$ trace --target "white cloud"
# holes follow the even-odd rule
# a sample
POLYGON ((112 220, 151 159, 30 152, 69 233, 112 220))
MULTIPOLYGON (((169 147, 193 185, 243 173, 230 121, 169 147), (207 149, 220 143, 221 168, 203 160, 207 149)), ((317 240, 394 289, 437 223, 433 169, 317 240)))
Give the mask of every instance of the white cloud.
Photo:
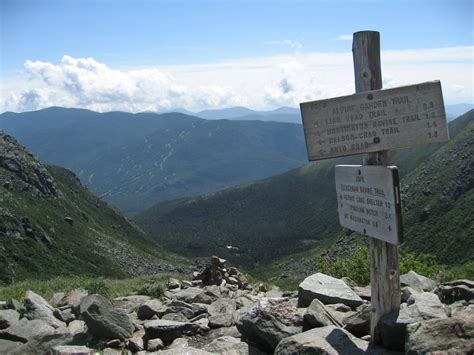
MULTIPOLYGON (((8 110, 15 111, 33 110, 51 106, 80 107, 100 111, 120 110, 134 112, 167 110, 180 107, 196 111, 204 109, 241 105, 258 109, 269 109, 284 105, 295 106, 302 102, 354 93, 352 56, 350 52, 338 53, 314 52, 235 60, 209 64, 124 68, 113 68, 92 58, 74 58, 66 55, 57 63, 26 60, 23 75, 1 79, 0 112, 8 110)), ((391 87, 441 79, 445 102, 473 102, 473 46, 413 50, 383 51, 381 55, 383 72, 384 87, 391 87)))
POLYGON ((353 35, 349 34, 341 34, 343 35, 338 35, 335 39, 339 41, 352 41, 353 39, 353 35))
POLYGON ((274 45, 282 45, 291 47, 291 48, 299 50, 303 48, 303 44, 300 42, 295 40, 283 39, 285 40, 280 40, 268 41, 264 42, 267 44, 274 45))

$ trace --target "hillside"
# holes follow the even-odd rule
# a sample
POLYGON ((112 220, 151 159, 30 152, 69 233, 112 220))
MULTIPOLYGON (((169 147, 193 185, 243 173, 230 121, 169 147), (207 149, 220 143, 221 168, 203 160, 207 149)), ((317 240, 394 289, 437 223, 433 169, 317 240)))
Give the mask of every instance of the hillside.
POLYGON ((72 172, 60 167, 43 165, 13 138, 0 131, 0 271, 0 282, 8 283, 25 279, 42 279, 60 275, 87 274, 107 276, 118 276, 149 274, 161 271, 178 271, 177 265, 185 263, 184 259, 164 251, 160 246, 120 213, 87 190, 72 172))
POLYGON ((413 250, 436 255, 440 262, 452 264, 463 263, 469 260, 473 260, 474 250, 474 121, 471 109, 470 122, 456 137, 449 142, 403 180, 402 193, 402 201, 404 208, 404 223, 406 231, 406 241, 403 245, 413 250))
POLYGON ((127 214, 134 214, 160 201, 212 192, 278 174, 304 164, 306 157, 303 129, 300 124, 253 121, 206 120, 178 113, 157 114, 151 113, 132 114, 123 112, 98 113, 93 111, 74 109, 50 108, 44 110, 20 113, 4 113, 0 115, 0 123, 5 132, 14 136, 41 160, 47 163, 66 167, 76 173, 82 182, 103 198, 117 205, 127 214))
MULTIPOLYGON (((251 184, 192 199, 183 199, 159 204, 136 216, 135 221, 165 246, 178 253, 189 256, 202 256, 214 253, 229 259, 238 264, 251 268, 288 255, 331 243, 341 232, 337 217, 337 210, 334 183, 334 164, 356 164, 361 162, 361 157, 346 157, 337 159, 313 163, 292 171, 251 184)), ((436 152, 442 153, 451 146, 468 144, 469 130, 474 120, 474 109, 449 124, 451 142, 444 147, 440 144, 416 147, 394 151, 392 157, 394 164, 399 166, 402 177, 408 178, 408 174, 415 173, 421 164, 436 163, 429 158, 436 152)), ((406 238, 410 241, 415 232, 414 223, 408 213, 405 224, 406 238)), ((449 207, 454 211, 462 207, 456 202, 449 207)), ((418 185, 413 185, 414 192, 423 189, 418 185)), ((472 163, 472 156, 467 155, 465 160, 472 163)), ((413 214, 417 214, 417 208, 412 207, 413 214)), ((445 223, 444 228, 448 229, 450 225, 445 223)))

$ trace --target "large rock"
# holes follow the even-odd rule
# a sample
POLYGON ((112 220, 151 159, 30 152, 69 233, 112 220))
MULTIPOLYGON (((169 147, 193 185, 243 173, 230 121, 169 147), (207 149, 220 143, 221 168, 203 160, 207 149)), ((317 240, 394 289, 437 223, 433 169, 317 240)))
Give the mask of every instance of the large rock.
POLYGON ((474 320, 474 303, 469 303, 465 301, 458 301, 448 306, 450 312, 450 316, 453 317, 473 318, 474 320))
POLYGON ((77 346, 65 345, 60 345, 52 348, 50 352, 50 355, 89 355, 92 351, 92 350, 85 346, 81 346, 75 345, 77 346))
POLYGON ((385 348, 396 350, 404 350, 407 325, 430 319, 448 319, 448 311, 435 294, 427 292, 422 293, 416 294, 411 296, 407 303, 401 304, 399 311, 387 314, 381 317, 379 324, 380 335, 385 348))
POLYGON ((234 317, 233 313, 222 313, 220 314, 214 315, 209 317, 208 320, 209 327, 212 328, 229 327, 233 325, 234 323, 234 317))
POLYGON ((27 318, 23 318, 14 323, 9 327, 0 331, 0 339, 5 339, 7 340, 25 343, 27 342, 35 336, 39 334, 53 334, 56 329, 46 322, 42 320, 28 320, 27 318))
POLYGON ((155 315, 159 315, 163 313, 166 308, 160 300, 156 299, 150 299, 138 307, 137 311, 137 315, 139 319, 144 320, 150 319, 155 315))
POLYGON ((255 303, 241 318, 237 323, 237 328, 242 336, 260 345, 269 351, 273 351, 279 342, 286 337, 296 334, 302 331, 302 317, 298 311, 294 302, 289 298, 263 298, 255 303))
POLYGON ((145 343, 144 339, 145 331, 143 330, 137 331, 139 332, 134 333, 132 338, 128 341, 127 346, 127 348, 132 352, 134 353, 145 350, 145 343))
POLYGON ((0 329, 5 329, 9 327, 15 323, 18 322, 20 315, 17 311, 7 309, 9 310, 0 310, 0 329))
POLYGON ((443 303, 450 304, 462 300, 467 301, 474 300, 474 282, 469 280, 455 280, 457 281, 447 282, 442 284, 437 287, 434 291, 439 297, 443 303))
MULTIPOLYGON (((69 331, 65 327, 61 327, 51 330, 53 331, 38 332, 29 338, 28 342, 10 351, 9 355, 39 354, 43 354, 48 352, 52 348, 58 345, 67 345, 72 341, 72 337, 69 331)), ((34 320, 29 322, 35 322, 34 320)))
POLYGON ((54 315, 54 309, 44 298, 37 294, 32 291, 26 291, 24 303, 26 311, 25 316, 27 319, 34 320, 42 320, 54 327, 54 328, 65 327, 65 324, 58 319, 54 315))
POLYGON ((169 320, 165 320, 161 319, 159 320, 154 320, 146 322, 144 326, 145 330, 146 338, 151 339, 159 338, 166 344, 167 344, 180 337, 185 336, 189 336, 194 335, 203 331, 203 328, 199 324, 188 322, 180 322, 169 320))
POLYGON ((74 320, 68 324, 68 330, 72 336, 72 344, 80 344, 87 343, 90 337, 87 326, 84 321, 80 320, 74 320))
POLYGON ((220 314, 225 313, 234 313, 237 308, 237 304, 235 300, 229 299, 220 298, 214 302, 207 307, 207 311, 211 316, 220 314))
POLYGON ((172 298, 178 300, 188 303, 204 303, 209 304, 216 300, 220 295, 213 295, 211 296, 205 293, 207 292, 203 289, 195 287, 191 287, 189 288, 180 290, 172 295, 172 298))
POLYGON ((298 294, 298 307, 308 307, 314 299, 319 299, 322 303, 327 304, 342 303, 352 307, 356 307, 362 304, 363 300, 345 283, 343 281, 321 273, 317 273, 308 277, 299 285, 298 294))
POLYGON ((332 325, 339 327, 342 327, 342 325, 331 312, 335 312, 335 311, 325 307, 318 299, 314 299, 309 306, 306 311, 304 315, 304 326, 305 330, 317 327, 332 325))
POLYGON ((138 308, 146 302, 150 300, 150 296, 140 295, 133 295, 131 296, 121 297, 115 298, 112 302, 115 307, 123 310, 127 313, 136 312, 138 308))
POLYGON ((409 354, 421 354, 439 352, 454 354, 470 354, 474 353, 474 323, 472 319, 455 317, 447 319, 434 319, 412 324, 407 327, 406 352, 409 354))
POLYGON ((278 345, 275 351, 274 355, 303 354, 364 354, 368 353, 379 354, 384 354, 384 349, 373 347, 366 341, 357 338, 345 330, 332 326, 325 326, 327 327, 314 328, 305 332, 288 337, 282 340, 278 345))
POLYGON ((409 271, 409 272, 400 276, 400 282, 402 286, 408 286, 419 292, 428 291, 432 291, 436 285, 435 281, 432 280, 424 276, 418 274, 414 271, 409 271))
POLYGON ((342 323, 344 324, 344 328, 352 334, 358 337, 360 337, 370 334, 370 329, 371 307, 370 305, 365 305, 365 304, 358 307, 356 313, 352 313, 348 315, 342 319, 342 323))
POLYGON ((2 339, 0 339, 0 354, 7 354, 12 350, 19 347, 20 346, 24 344, 21 342, 14 341, 2 339))
POLYGON ((229 336, 224 336, 214 340, 202 349, 212 353, 239 355, 249 355, 249 345, 237 338, 229 336))
POLYGON ((71 306, 75 304, 79 304, 82 298, 86 297, 89 294, 86 290, 79 288, 66 292, 68 293, 63 293, 62 296, 63 297, 59 297, 61 294, 55 294, 52 299, 51 301, 54 302, 54 306, 56 307, 71 306))
POLYGON ((123 340, 131 337, 134 331, 134 327, 131 321, 125 312, 122 310, 114 308, 111 302, 101 295, 96 294, 84 297, 80 303, 80 313, 82 318, 86 323, 89 330, 95 337, 107 339, 119 339, 123 340))

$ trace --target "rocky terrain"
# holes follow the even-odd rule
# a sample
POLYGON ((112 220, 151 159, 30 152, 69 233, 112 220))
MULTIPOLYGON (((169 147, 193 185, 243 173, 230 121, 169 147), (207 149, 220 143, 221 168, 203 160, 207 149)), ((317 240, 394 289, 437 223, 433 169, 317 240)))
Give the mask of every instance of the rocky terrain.
POLYGON ((266 289, 264 285, 250 285, 244 275, 234 268, 227 268, 223 259, 214 257, 200 271, 193 273, 193 281, 182 281, 170 278, 164 295, 160 300, 137 294, 109 300, 102 296, 78 289, 55 294, 49 302, 34 292, 27 291, 22 305, 16 300, 5 300, 0 303, 5 309, 0 310, 0 352, 8 354, 40 353, 61 354, 88 354, 99 349, 105 354, 303 354, 356 354, 360 353, 391 354, 403 351, 412 354, 421 354, 429 352, 470 353, 474 352, 474 281, 463 280, 437 285, 432 280, 412 272, 401 276, 402 290, 400 312, 382 317, 379 328, 384 343, 378 346, 370 342, 370 287, 359 287, 348 279, 338 279, 319 273, 307 277, 295 292, 282 292, 277 288, 266 289))
POLYGON ((120 276, 152 274, 160 272, 188 272, 185 260, 163 250, 160 246, 117 210, 90 192, 72 172, 60 167, 44 165, 32 154, 17 142, 14 138, 0 131, 0 282, 8 284, 30 278, 44 279, 59 275, 73 275, 84 274, 116 277, 120 276))

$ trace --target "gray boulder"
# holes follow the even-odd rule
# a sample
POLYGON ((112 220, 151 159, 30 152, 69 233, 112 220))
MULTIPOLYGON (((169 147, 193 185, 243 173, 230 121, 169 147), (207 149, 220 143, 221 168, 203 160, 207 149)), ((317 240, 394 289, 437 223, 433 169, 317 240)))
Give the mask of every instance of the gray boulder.
POLYGON ((65 324, 58 319, 54 315, 54 309, 44 298, 37 294, 32 291, 28 290, 25 295, 24 304, 26 310, 25 317, 30 320, 42 320, 54 327, 54 328, 65 327, 65 324))
POLYGON ((8 340, 4 339, 0 339, 0 354, 6 354, 22 345, 24 344, 21 342, 8 340))
POLYGON ((79 304, 80 300, 88 295, 88 291, 78 288, 80 289, 76 289, 66 292, 61 299, 58 294, 51 300, 55 302, 54 307, 72 306, 76 304, 79 304))
POLYGON ((80 344, 87 343, 90 337, 87 326, 84 321, 80 320, 74 320, 68 324, 68 330, 72 336, 72 340, 71 344, 80 344))
POLYGON ((17 322, 18 322, 20 315, 17 311, 8 309, 6 310, 0 310, 0 329, 5 329, 9 327, 13 324, 17 322))
POLYGON ((399 311, 390 313, 381 317, 379 324, 380 337, 385 348, 403 351, 405 346, 406 328, 408 324, 416 323, 424 320, 433 319, 448 319, 448 311, 435 294, 427 292, 416 294, 411 296, 407 303, 401 304, 399 311))
POLYGON ((364 354, 368 353, 379 354, 384 354, 384 350, 370 345, 369 342, 359 339, 347 331, 343 329, 332 326, 316 328, 285 338, 280 342, 275 350, 275 355, 302 354, 364 354))
POLYGON ((73 345, 61 345, 53 347, 50 351, 48 355, 89 355, 92 351, 92 350, 85 346, 73 345))
POLYGON ((306 311, 304 315, 304 328, 305 330, 317 327, 321 327, 331 325, 342 327, 342 325, 336 318, 332 313, 337 311, 325 307, 318 299, 314 299, 309 306, 306 311))
POLYGON ((400 284, 403 286, 408 286, 415 290, 419 292, 428 291, 432 291, 436 285, 435 281, 431 279, 424 276, 418 274, 414 271, 409 271, 409 272, 400 276, 400 284))
POLYGON ((191 288, 182 289, 177 292, 173 294, 172 294, 170 298, 182 301, 188 303, 208 303, 206 302, 200 302, 196 299, 201 296, 204 292, 204 290, 200 288, 194 287, 189 287, 191 288))
POLYGON ((222 313, 211 316, 209 316, 208 321, 209 327, 212 328, 229 327, 233 325, 234 323, 234 318, 233 313, 222 313))
POLYGON ((462 301, 458 301, 448 306, 451 318, 452 317, 456 317, 473 318, 474 320, 474 303, 469 303, 463 300, 462 301))
POLYGON ((139 319, 144 320, 150 319, 155 315, 159 315, 163 314, 163 313, 166 308, 160 300, 156 299, 150 299, 138 307, 137 311, 137 315, 139 319))
POLYGON ((219 299, 212 303, 207 307, 207 311, 211 316, 220 314, 225 313, 233 313, 237 308, 237 304, 235 300, 229 299, 219 298, 219 299))
POLYGON ((94 295, 89 295, 83 298, 80 303, 80 313, 82 318, 86 323, 89 330, 94 336, 100 339, 119 339, 124 340, 129 338, 132 336, 134 329, 132 322, 124 311, 113 307, 112 303, 104 297, 95 293, 94 295))
POLYGON ((7 340, 25 343, 27 342, 35 336, 41 334, 53 334, 56 329, 46 322, 42 320, 28 320, 27 318, 23 318, 14 323, 9 327, 0 331, 0 339, 5 339, 7 340))
POLYGON ((446 304, 450 304, 462 300, 467 301, 474 300, 474 281, 466 280, 455 280, 457 281, 447 282, 442 284, 437 287, 434 291, 439 297, 442 302, 446 304))
POLYGON ((177 321, 178 322, 187 322, 188 320, 188 318, 181 313, 167 313, 161 317, 161 319, 177 321))
POLYGON ((138 308, 146 302, 150 300, 150 296, 140 295, 133 295, 131 296, 121 297, 115 298, 112 302, 115 307, 121 309, 127 313, 136 312, 138 308))
POLYGON ((317 273, 308 277, 299 285, 298 294, 298 307, 308 307, 314 299, 319 299, 324 304, 342 303, 352 307, 356 307, 362 304, 363 300, 345 283, 343 281, 321 273, 317 273))
POLYGON ((144 339, 145 331, 141 330, 133 334, 132 338, 127 342, 127 348, 133 353, 140 352, 138 351, 143 351, 145 348, 145 343, 144 339))
MULTIPOLYGON (((161 315, 174 314, 181 313, 186 319, 191 319, 203 313, 207 312, 207 308, 205 306, 198 304, 189 304, 185 302, 177 300, 172 300, 174 301, 169 302, 163 310, 161 315)), ((160 313, 157 314, 160 316, 160 313)))
POLYGON ((368 335, 370 331, 371 306, 365 304, 358 307, 356 313, 352 313, 342 319, 342 323, 344 324, 344 328, 352 334, 358 337, 362 337, 368 335))
POLYGON ((62 310, 58 309, 55 309, 53 313, 56 318, 67 324, 76 319, 76 317, 73 311, 72 312, 72 308, 67 308, 62 310))
POLYGON ((164 344, 162 340, 158 338, 154 339, 150 339, 147 341, 146 348, 149 352, 161 350, 164 348, 164 344))
POLYGON ((237 338, 229 336, 224 336, 218 338, 214 340, 202 349, 212 353, 226 354, 239 355, 249 355, 249 345, 237 338))
POLYGON ((411 296, 417 294, 421 292, 415 290, 412 288, 408 286, 406 286, 401 288, 401 302, 404 303, 404 302, 406 303, 411 296))
MULTIPOLYGON (((32 335, 25 344, 22 345, 9 352, 9 355, 38 354, 43 354, 48 352, 52 348, 58 345, 67 345, 72 341, 72 337, 66 327, 62 327, 51 330, 53 331, 44 331, 46 329, 42 328, 43 331, 37 331, 36 334, 32 335)), ((29 322, 35 322, 34 320, 29 322)))
POLYGON ((244 338, 246 338, 260 345, 267 350, 273 351, 279 342, 283 339, 287 337, 301 332, 303 321, 302 317, 298 311, 294 302, 289 298, 262 298, 253 305, 240 319, 237 323, 237 328, 244 338))
POLYGON ((447 319, 434 319, 412 324, 407 326, 407 336, 405 349, 408 354, 422 354, 440 352, 452 354, 470 354, 474 353, 474 323, 472 319, 455 317, 447 319))
POLYGON ((203 331, 203 328, 199 324, 188 322, 178 322, 176 321, 159 319, 146 322, 144 325, 146 337, 150 339, 160 338, 165 344, 169 344, 174 340, 180 337, 185 336, 189 336, 197 334, 203 331))

